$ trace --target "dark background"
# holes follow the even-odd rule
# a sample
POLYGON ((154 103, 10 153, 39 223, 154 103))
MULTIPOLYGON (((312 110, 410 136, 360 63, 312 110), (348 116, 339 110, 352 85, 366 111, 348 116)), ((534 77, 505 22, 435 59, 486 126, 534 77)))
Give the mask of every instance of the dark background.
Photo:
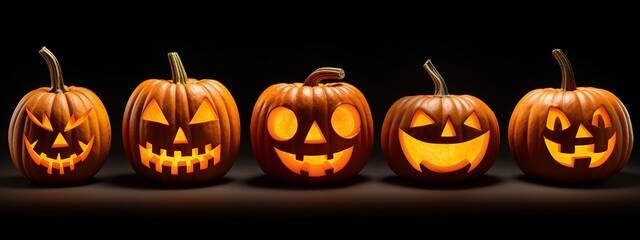
MULTIPOLYGON (((168 18, 113 18, 111 22, 91 16, 49 21, 30 25, 5 26, 8 31, 3 32, 6 47, 2 50, 4 91, 1 110, 5 116, 0 125, 8 126, 10 115, 22 96, 36 88, 50 85, 48 67, 38 52, 44 45, 54 53, 60 63, 66 85, 82 86, 93 90, 107 106, 113 129, 113 154, 118 157, 122 150, 120 137, 122 113, 130 94, 139 83, 150 78, 171 79, 167 52, 178 52, 189 77, 200 79, 206 78, 220 80, 233 94, 238 106, 242 123, 242 152, 250 151, 248 127, 253 106, 260 93, 271 84, 286 82, 302 82, 315 69, 326 66, 343 68, 346 73, 345 81, 359 87, 370 104, 377 136, 387 110, 393 102, 406 95, 433 94, 434 84, 422 65, 429 58, 444 78, 451 94, 471 94, 486 102, 497 115, 506 145, 506 129, 513 107, 524 94, 536 88, 561 87, 560 68, 551 53, 552 49, 561 48, 572 62, 578 86, 591 86, 610 90, 621 99, 633 117, 639 110, 637 93, 631 85, 637 77, 637 56, 640 51, 633 16, 623 14, 604 17, 588 14, 576 16, 549 16, 556 13, 550 10, 534 16, 502 15, 470 16, 465 20, 454 21, 453 17, 431 16, 429 12, 408 19, 369 15, 362 19, 355 15, 350 19, 321 19, 317 16, 266 19, 258 17, 244 24, 237 19, 220 19, 195 16, 168 18)), ((6 144, 0 144, 3 153, 8 153, 6 144)))
MULTIPOLYGON (((637 57, 640 52, 637 19, 630 6, 623 5, 566 7, 554 6, 467 6, 394 6, 382 5, 347 8, 341 5, 327 3, 308 8, 304 7, 276 11, 263 9, 261 5, 250 5, 251 10, 196 6, 165 6, 160 9, 133 9, 129 6, 98 6, 78 11, 63 11, 35 6, 13 17, 3 16, 1 81, 3 85, 0 125, 5 135, 13 109, 27 92, 50 84, 47 65, 38 52, 45 45, 59 60, 66 85, 82 86, 93 90, 107 107, 112 127, 112 144, 109 162, 127 166, 121 141, 121 124, 124 108, 131 92, 141 82, 149 78, 171 79, 167 52, 178 52, 190 78, 219 80, 231 91, 237 103, 242 123, 241 154, 237 164, 256 166, 251 151, 248 127, 253 106, 260 93, 271 84, 283 82, 301 82, 314 70, 320 67, 339 67, 346 71, 345 81, 357 86, 368 100, 373 116, 376 136, 372 162, 383 163, 379 142, 380 128, 387 110, 396 100, 406 95, 433 94, 434 84, 422 65, 429 58, 444 78, 451 94, 469 94, 480 98, 492 108, 498 118, 501 129, 502 153, 498 163, 511 164, 507 142, 508 121, 514 106, 523 95, 536 88, 561 87, 560 68, 550 52, 555 48, 562 49, 571 61, 578 86, 591 86, 606 89, 618 96, 627 107, 633 123, 640 110, 638 94, 632 84, 637 81, 637 57)), ((1 167, 11 168, 8 145, 5 137, 0 140, 1 167)), ((630 162, 639 161, 635 150, 630 162)))

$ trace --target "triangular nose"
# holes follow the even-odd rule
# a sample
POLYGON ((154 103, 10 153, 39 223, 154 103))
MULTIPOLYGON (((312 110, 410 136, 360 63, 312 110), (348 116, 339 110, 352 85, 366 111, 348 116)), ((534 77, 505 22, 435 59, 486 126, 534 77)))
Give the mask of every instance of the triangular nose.
POLYGON ((308 144, 319 144, 326 143, 326 140, 323 135, 321 130, 316 122, 317 121, 314 121, 306 137, 304 142, 308 144))
POLYGON ((61 133, 59 133, 56 138, 53 144, 52 143, 52 148, 60 148, 67 147, 69 146, 67 142, 64 138, 61 133))
POLYGON ((587 129, 581 124, 580 123, 578 130, 576 134, 576 138, 589 138, 593 137, 587 129))
POLYGON ((445 126, 442 133, 441 134, 442 137, 455 137, 456 135, 456 133, 452 123, 451 124, 451 120, 448 118, 446 122, 445 126))
POLYGON ((174 139, 173 143, 176 144, 184 144, 188 143, 186 136, 184 132, 180 126, 179 128, 174 139))

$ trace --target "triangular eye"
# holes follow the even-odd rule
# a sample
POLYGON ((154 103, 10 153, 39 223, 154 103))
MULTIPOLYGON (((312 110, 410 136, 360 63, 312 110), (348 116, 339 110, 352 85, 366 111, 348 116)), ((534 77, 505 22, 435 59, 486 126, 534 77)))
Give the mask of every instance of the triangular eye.
POLYGON ((592 125, 600 127, 611 127, 612 125, 610 117, 604 105, 602 105, 594 112, 592 120, 592 125), (602 121, 601 123, 598 121, 602 121))
POLYGON ((142 118, 143 120, 155 122, 160 123, 165 125, 169 125, 169 124, 155 98, 153 98, 149 103, 145 109, 142 114, 142 118))
POLYGON ((65 127, 64 132, 66 132, 78 126, 83 122, 85 121, 89 114, 92 110, 92 108, 89 109, 89 110, 84 113, 76 120, 74 115, 71 115, 70 119, 66 126, 65 127))
POLYGON ((51 132, 53 132, 53 129, 49 119, 46 115, 47 114, 43 113, 42 122, 41 122, 27 109, 25 109, 31 121, 35 123, 38 126, 42 128, 51 132))
POLYGON ((216 112, 209 101, 205 98, 201 104, 200 105, 192 119, 189 124, 196 124, 209 122, 217 120, 217 114, 216 112))
POLYGON ((470 127, 474 128, 478 130, 482 130, 481 127, 481 125, 476 113, 474 112, 465 120, 464 124, 470 127))
POLYGON ((423 111, 419 109, 418 109, 414 115, 411 122, 410 127, 417 127, 429 125, 436 123, 431 119, 433 118, 430 117, 423 111))

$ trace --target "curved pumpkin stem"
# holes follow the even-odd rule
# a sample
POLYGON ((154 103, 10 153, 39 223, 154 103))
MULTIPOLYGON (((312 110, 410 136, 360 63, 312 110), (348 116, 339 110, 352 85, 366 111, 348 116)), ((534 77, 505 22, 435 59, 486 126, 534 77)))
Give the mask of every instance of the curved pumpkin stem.
POLYGON ((50 50, 43 46, 39 52, 39 53, 45 60, 48 66, 51 82, 51 88, 50 92, 54 93, 58 93, 67 92, 68 90, 64 84, 60 66, 56 58, 50 50))
POLYGON ((169 52, 168 55, 171 68, 172 76, 174 83, 186 84, 188 78, 185 69, 177 52, 169 52))
POLYGON ((450 95, 447 88, 446 84, 443 78, 439 73, 432 63, 430 59, 428 59, 424 65, 423 65, 431 77, 435 85, 435 91, 434 96, 437 97, 449 97, 450 95))
POLYGON ((562 74, 562 82, 561 89, 564 91, 572 91, 576 90, 576 84, 573 70, 569 60, 568 60, 567 56, 563 53, 561 49, 553 49, 552 53, 559 64, 561 68, 562 74))
POLYGON ((345 77, 345 73, 343 69, 339 68, 327 67, 321 67, 323 68, 319 68, 310 74, 304 82, 303 86, 316 86, 318 85, 320 81, 327 79, 335 79, 340 80, 344 78, 345 77))

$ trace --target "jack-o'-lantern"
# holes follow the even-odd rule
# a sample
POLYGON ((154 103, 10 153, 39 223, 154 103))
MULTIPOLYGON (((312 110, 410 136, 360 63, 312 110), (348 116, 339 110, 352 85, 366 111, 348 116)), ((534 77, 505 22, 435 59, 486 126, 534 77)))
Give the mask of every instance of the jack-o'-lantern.
POLYGON ((384 120, 381 133, 381 143, 383 154, 389 166, 398 176, 417 181, 435 183, 449 183, 466 181, 483 175, 494 164, 500 145, 500 133, 497 119, 492 110, 482 100, 470 95, 453 95, 449 93, 444 80, 432 64, 430 59, 423 65, 435 83, 435 93, 431 95, 422 95, 406 96, 396 101, 389 109, 384 120))
POLYGON ((13 163, 22 176, 34 182, 44 184, 78 184, 90 180, 102 168, 109 154, 111 139, 111 131, 109 118, 105 107, 97 95, 87 88, 74 86, 65 86, 63 79, 61 69, 58 61, 51 51, 44 47, 38 52, 46 60, 49 70, 51 82, 51 87, 41 87, 26 94, 18 104, 14 111, 10 122, 8 139, 10 152, 13 163))
POLYGON ((137 174, 157 182, 171 184, 196 184, 209 183, 222 177, 230 170, 238 154, 240 139, 240 122, 238 109, 232 95, 222 83, 213 79, 198 79, 189 78, 177 53, 173 52, 168 54, 172 73, 172 80, 149 79, 138 85, 129 98, 123 118, 122 138, 126 155, 137 174))
POLYGON ((621 100, 608 90, 592 87, 577 87, 571 65, 565 54, 558 48, 551 51, 562 69, 562 84, 560 88, 547 88, 535 89, 523 96, 515 107, 509 123, 508 134, 509 147, 520 169, 526 174, 535 178, 556 182, 571 183, 592 182, 604 179, 620 171, 627 163, 633 144, 633 133, 629 115, 621 100))
POLYGON ((363 94, 354 86, 345 82, 319 83, 326 79, 344 79, 344 70, 327 67, 318 69, 311 73, 304 82, 274 84, 266 89, 259 97, 254 107, 250 126, 252 147, 256 158, 263 171, 269 176, 292 183, 311 184, 333 183, 346 180, 357 175, 367 163, 372 150, 373 138, 373 122, 369 106, 363 94))

